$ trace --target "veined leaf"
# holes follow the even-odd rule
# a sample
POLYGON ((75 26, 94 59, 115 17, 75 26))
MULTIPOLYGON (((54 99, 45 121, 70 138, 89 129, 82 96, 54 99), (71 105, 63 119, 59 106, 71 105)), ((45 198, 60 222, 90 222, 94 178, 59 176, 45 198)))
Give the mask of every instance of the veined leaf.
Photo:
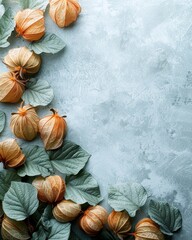
POLYGON ((30 8, 31 9, 40 9, 44 11, 45 11, 48 4, 48 0, 19 0, 20 6, 21 4, 22 9, 30 8))

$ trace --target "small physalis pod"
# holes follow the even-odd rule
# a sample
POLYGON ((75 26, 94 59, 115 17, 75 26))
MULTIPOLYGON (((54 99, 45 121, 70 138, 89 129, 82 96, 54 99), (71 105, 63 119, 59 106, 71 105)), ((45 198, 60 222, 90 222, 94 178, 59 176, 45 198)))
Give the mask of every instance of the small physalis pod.
POLYGON ((29 141, 33 140, 37 135, 38 131, 38 128, 39 118, 35 110, 35 108, 30 105, 23 106, 23 102, 22 102, 20 107, 16 113, 12 113, 10 125, 10 127, 15 136, 22 139, 29 141))
POLYGON ((27 9, 20 11, 16 14, 15 18, 16 26, 16 31, 18 34, 18 36, 22 36, 25 40, 30 41, 36 41, 42 38, 45 33, 45 24, 44 13, 42 10, 36 9, 27 9))
POLYGON ((81 8, 77 0, 49 0, 50 6, 50 8, 49 13, 52 19, 59 27, 63 28, 68 26, 77 20, 77 18, 81 11, 81 8))
POLYGON ((56 175, 52 176, 50 176, 45 178, 41 177, 37 177, 33 180, 32 185, 37 189, 38 193, 38 199, 43 202, 50 203, 55 203, 59 202, 63 200, 66 187, 65 182, 60 176, 56 175))
POLYGON ((50 110, 54 113, 50 115, 43 117, 39 122, 39 130, 41 138, 44 144, 45 149, 47 150, 51 150, 59 148, 63 144, 63 140, 66 134, 67 130, 67 126, 66 122, 64 118, 65 116, 61 117, 63 116, 58 115, 58 112, 57 112, 53 109, 50 110))
POLYGON ((0 143, 0 162, 3 162, 5 168, 9 167, 10 168, 15 168, 21 166, 25 161, 25 156, 22 152, 22 151, 17 143, 15 139, 8 139, 0 143))

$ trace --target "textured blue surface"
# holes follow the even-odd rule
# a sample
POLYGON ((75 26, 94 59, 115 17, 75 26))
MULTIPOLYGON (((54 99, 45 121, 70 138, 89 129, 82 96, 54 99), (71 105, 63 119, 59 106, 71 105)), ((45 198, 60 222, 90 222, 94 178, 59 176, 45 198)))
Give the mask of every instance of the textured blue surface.
MULTIPOLYGON (((88 168, 99 182, 105 197, 108 185, 116 182, 135 181, 142 183, 153 197, 172 203, 180 209, 183 215, 183 230, 174 236, 174 240, 191 240, 192 204, 192 40, 192 2, 187 0, 99 0, 95 1, 81 0, 83 11, 77 23, 71 27, 64 30, 57 27, 47 18, 47 29, 62 37, 67 44, 67 48, 62 52, 54 56, 44 55, 43 67, 39 76, 44 79, 49 81, 55 91, 55 99, 51 105, 57 108, 63 114, 67 114, 69 129, 68 138, 82 145, 92 156, 88 168)), ((1 105, 0 108, 5 110, 8 115, 16 106, 1 105)), ((24 44, 23 40, 12 41, 13 47, 24 44)), ((11 137, 8 125, 2 137, 11 137)), ((0 57, 6 55, 7 49, 0 51, 0 57)), ((47 112, 49 108, 44 108, 40 115, 47 112)), ((1 64, 1 69, 7 69, 1 64)))

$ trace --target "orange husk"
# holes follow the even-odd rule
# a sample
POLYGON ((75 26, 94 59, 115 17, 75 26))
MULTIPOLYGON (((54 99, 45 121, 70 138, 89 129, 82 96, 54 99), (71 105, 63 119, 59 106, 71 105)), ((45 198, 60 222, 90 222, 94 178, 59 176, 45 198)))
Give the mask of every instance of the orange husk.
POLYGON ((80 214, 81 210, 81 205, 74 202, 70 200, 63 200, 55 206, 53 210, 53 215, 57 221, 62 222, 68 222, 72 221, 80 214))
POLYGON ((51 150, 59 148, 63 144, 63 140, 66 134, 67 130, 67 124, 64 118, 64 117, 59 116, 57 112, 53 109, 50 110, 54 113, 53 114, 42 118, 39 122, 39 130, 41 138, 44 144, 45 149, 47 150, 51 150))
POLYGON ((3 162, 5 168, 9 167, 10 168, 15 168, 20 166, 24 164, 25 160, 25 156, 22 152, 20 148, 15 139, 8 139, 0 143, 0 162, 3 162))
POLYGON ((59 27, 63 28, 68 26, 77 20, 77 18, 81 11, 81 8, 79 4, 76 0, 49 0, 50 6, 50 8, 49 13, 52 19, 59 27))
POLYGON ((36 9, 27 9, 20 11, 16 14, 15 18, 16 26, 16 31, 20 37, 21 35, 25 40, 30 41, 36 41, 42 38, 45 33, 45 25, 44 14, 42 10, 36 9))
POLYGON ((23 102, 17 112, 18 113, 12 113, 10 125, 10 127, 15 136, 22 139, 29 141, 33 140, 37 135, 38 131, 38 128, 39 118, 35 110, 35 108, 30 105, 23 106, 23 102))
POLYGON ((65 182, 60 176, 56 175, 52 176, 50 176, 45 178, 41 177, 38 177, 33 180, 32 185, 37 189, 38 193, 38 199, 43 202, 50 203, 54 203, 59 202, 63 200, 66 187, 65 182))
POLYGON ((121 239, 122 239, 127 236, 131 228, 131 219, 129 215, 126 211, 118 212, 114 210, 113 210, 108 217, 108 224, 111 230, 121 239))
POLYGON ((158 225, 155 222, 148 218, 145 218, 138 222, 135 228, 135 233, 133 235, 135 236, 135 240, 164 240, 164 236, 161 232, 158 225))
POLYGON ((94 236, 98 234, 104 226, 104 225, 107 221, 108 214, 106 210, 102 207, 98 205, 97 206, 89 207, 84 213, 84 214, 80 220, 80 226, 85 233, 91 236, 94 236))
POLYGON ((11 72, 6 72, 8 73, 4 73, 0 74, 0 102, 14 103, 18 102, 21 98, 25 88, 24 87, 24 86, 20 80, 18 80, 15 74, 11 72))
POLYGON ((25 78, 32 74, 34 74, 38 72, 40 68, 41 64, 41 59, 40 55, 35 54, 34 52, 30 50, 26 47, 22 47, 18 48, 15 48, 10 50, 6 56, 4 57, 3 62, 10 70, 10 71, 14 72, 21 78, 25 78))

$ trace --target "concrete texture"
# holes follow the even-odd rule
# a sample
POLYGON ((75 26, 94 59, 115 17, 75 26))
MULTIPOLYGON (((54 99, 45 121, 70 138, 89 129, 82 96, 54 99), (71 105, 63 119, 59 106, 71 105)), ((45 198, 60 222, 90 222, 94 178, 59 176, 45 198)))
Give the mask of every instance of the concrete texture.
MULTIPOLYGON (((188 0, 99 0, 95 1, 81 0, 83 11, 76 24, 69 28, 63 30, 56 27, 48 17, 47 20, 47 30, 55 33, 64 39, 68 47, 60 54, 43 56, 43 65, 39 77, 49 81, 55 91, 55 98, 51 106, 57 108, 61 114, 66 114, 69 127, 68 139, 79 144, 93 155, 88 165, 89 171, 95 176, 102 188, 102 193, 106 197, 108 185, 119 182, 134 181, 142 183, 152 197, 167 201, 180 209, 183 216, 183 230, 173 236, 174 240, 191 240, 192 204, 192 42, 192 2, 188 0)), ((17 106, 0 104, 0 108, 6 111, 8 116, 17 106)), ((12 46, 26 45, 25 41, 12 39, 12 46)), ((8 125, 1 138, 12 137, 8 125)), ((1 57, 7 53, 8 49, 0 50, 1 57)), ((41 116, 48 111, 48 107, 40 111, 41 116)), ((0 64, 1 71, 5 69, 4 65, 0 64)))

